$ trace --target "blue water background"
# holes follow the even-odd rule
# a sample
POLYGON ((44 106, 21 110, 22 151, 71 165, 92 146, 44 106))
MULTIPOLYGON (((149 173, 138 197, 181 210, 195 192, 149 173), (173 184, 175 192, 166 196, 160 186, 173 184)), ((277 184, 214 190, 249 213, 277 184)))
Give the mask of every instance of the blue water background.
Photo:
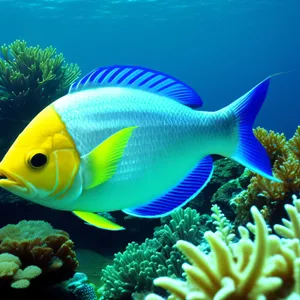
POLYGON ((29 45, 54 46, 59 52, 63 52, 68 62, 78 63, 84 74, 98 66, 114 64, 128 64, 141 65, 172 74, 195 88, 204 100, 204 110, 216 110, 228 104, 267 76, 276 72, 289 71, 294 72, 274 78, 268 97, 258 117, 256 124, 291 136, 300 122, 300 0, 135 0, 85 0, 78 1, 66 0, 34 0, 0 0, 0 44, 9 43, 17 39, 25 39, 29 45))

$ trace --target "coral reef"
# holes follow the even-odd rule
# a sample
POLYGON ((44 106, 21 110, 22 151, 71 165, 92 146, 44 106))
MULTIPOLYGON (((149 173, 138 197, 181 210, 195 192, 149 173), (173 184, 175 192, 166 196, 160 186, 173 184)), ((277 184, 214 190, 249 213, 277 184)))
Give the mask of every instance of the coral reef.
POLYGON ((66 285, 66 289, 76 296, 77 299, 84 300, 98 300, 95 288, 89 281, 87 276, 83 273, 82 273, 76 272, 73 277, 74 278, 69 279, 66 285))
POLYGON ((271 160, 273 169, 273 173, 275 177, 281 180, 281 182, 275 182, 246 169, 241 176, 222 185, 214 194, 212 198, 212 202, 217 203, 222 209, 226 211, 226 215, 233 220, 235 217, 235 225, 236 229, 240 224, 245 224, 251 219, 250 208, 253 204, 259 209, 263 216, 270 224, 274 224, 280 220, 284 211, 283 206, 284 204, 283 199, 290 199, 292 194, 297 193, 300 189, 300 127, 298 127, 293 137, 289 140, 282 134, 277 133, 259 127, 254 130, 256 136, 264 146, 271 160))
MULTIPOLYGON (((228 218, 233 221, 237 215, 235 213, 237 209, 237 203, 231 200, 240 195, 244 191, 245 191, 250 183, 250 180, 253 175, 251 171, 246 168, 242 174, 238 178, 230 180, 222 185, 213 195, 211 199, 211 203, 215 203, 221 207, 222 211, 225 211, 228 218)), ((206 205, 210 206, 209 204, 206 205)))
POLYGON ((285 136, 283 133, 281 134, 275 132, 271 130, 269 131, 261 127, 257 127, 254 131, 255 137, 259 140, 266 150, 273 166, 276 160, 280 157, 284 157, 286 154, 286 143, 287 141, 285 136))
POLYGON ((153 279, 159 276, 169 276, 173 278, 182 277, 181 265, 185 259, 178 250, 173 247, 176 242, 180 239, 184 239, 194 243, 199 243, 205 230, 205 226, 199 214, 191 208, 180 209, 172 213, 171 216, 163 219, 163 225, 155 229, 154 235, 154 239, 147 239, 144 243, 140 245, 134 242, 129 244, 124 252, 116 254, 113 265, 107 266, 103 271, 102 280, 105 284, 99 289, 103 299, 131 299, 131 294, 136 293, 140 293, 153 290, 153 279))
MULTIPOLYGON (((210 254, 205 254, 191 243, 181 240, 176 243, 176 247, 186 256, 191 264, 186 263, 182 265, 187 281, 180 281, 166 276, 155 279, 154 284, 169 291, 171 295, 168 299, 176 300, 195 299, 199 300, 204 299, 284 299, 300 299, 300 200, 293 196, 293 205, 286 204, 285 208, 290 220, 283 219, 283 225, 275 225, 274 230, 279 236, 270 234, 266 223, 257 208, 253 205, 251 212, 255 224, 247 224, 248 229, 244 227, 238 227, 241 238, 237 243, 225 243, 220 236, 220 232, 214 233, 210 231, 205 232, 205 237, 211 248, 210 254), (250 238, 250 233, 255 235, 254 242, 250 238)), ((145 300, 158 300, 163 298, 154 294, 149 294, 145 300)))
POLYGON ((66 94, 71 83, 79 77, 80 73, 79 67, 74 64, 67 64, 62 54, 58 54, 52 46, 43 49, 39 46, 29 47, 25 41, 17 40, 9 45, 0 46, 0 130, 2 154, 5 153, 9 145, 33 117, 51 102, 66 94))
POLYGON ((34 265, 28 266, 23 270, 21 268, 21 263, 20 259, 16 256, 9 253, 2 253, 0 256, 0 287, 10 285, 10 287, 18 289, 27 288, 30 284, 30 280, 35 278, 39 276, 42 272, 40 268, 34 265))
POLYGON ((229 178, 233 178, 231 179, 237 178, 242 174, 244 170, 243 166, 228 158, 216 158, 214 161, 214 172, 212 177, 209 183, 207 183, 215 188, 219 188, 222 185, 227 182, 229 178))
POLYGON ((15 225, 10 224, 0 229, 0 253, 9 253, 17 257, 25 271, 28 266, 35 266, 41 269, 42 272, 36 280, 41 285, 48 285, 60 282, 69 278, 74 274, 78 264, 73 250, 74 244, 67 233, 63 231, 54 229, 52 227, 49 223, 42 221, 26 221, 24 220, 15 225))
POLYGON ((198 211, 209 214, 210 206, 211 201, 215 202, 222 207, 223 211, 229 209, 227 203, 229 198, 226 196, 230 193, 229 189, 231 189, 232 193, 237 193, 248 185, 247 181, 245 182, 241 179, 240 183, 237 183, 238 188, 236 191, 235 181, 233 180, 241 178, 245 168, 241 165, 230 159, 226 158, 214 157, 214 171, 211 180, 198 196, 189 203, 189 207, 196 209, 198 211), (218 192, 218 195, 214 196, 217 192, 218 192), (231 180, 231 182, 227 182, 231 180))

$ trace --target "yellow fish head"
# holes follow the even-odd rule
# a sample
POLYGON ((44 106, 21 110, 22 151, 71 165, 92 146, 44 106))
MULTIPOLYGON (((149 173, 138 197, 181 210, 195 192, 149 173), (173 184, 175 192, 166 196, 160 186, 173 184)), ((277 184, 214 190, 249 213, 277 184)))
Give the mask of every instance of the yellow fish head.
POLYGON ((74 189, 73 184, 78 173, 80 162, 80 158, 73 141, 60 117, 52 106, 49 106, 36 116, 18 137, 3 159, 0 164, 0 186, 12 193, 23 198, 40 204, 49 207, 59 209, 65 209, 65 206, 71 204, 66 199, 71 190, 74 189))

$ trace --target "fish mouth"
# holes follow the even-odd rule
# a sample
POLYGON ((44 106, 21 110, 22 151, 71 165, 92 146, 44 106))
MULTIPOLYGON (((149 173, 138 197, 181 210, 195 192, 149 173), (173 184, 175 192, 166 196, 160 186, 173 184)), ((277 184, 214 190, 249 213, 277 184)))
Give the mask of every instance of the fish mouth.
POLYGON ((0 187, 1 187, 9 191, 14 193, 19 192, 23 193, 28 190, 27 189, 23 182, 16 176, 10 172, 1 168, 0 169, 0 187))

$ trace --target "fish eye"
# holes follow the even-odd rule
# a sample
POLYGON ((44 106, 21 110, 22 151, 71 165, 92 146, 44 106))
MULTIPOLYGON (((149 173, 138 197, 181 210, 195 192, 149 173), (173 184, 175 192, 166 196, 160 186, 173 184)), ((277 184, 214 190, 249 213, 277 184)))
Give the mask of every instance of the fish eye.
POLYGON ((30 157, 28 161, 28 162, 31 167, 36 169, 45 166, 48 160, 48 158, 46 154, 42 153, 36 153, 30 157))

